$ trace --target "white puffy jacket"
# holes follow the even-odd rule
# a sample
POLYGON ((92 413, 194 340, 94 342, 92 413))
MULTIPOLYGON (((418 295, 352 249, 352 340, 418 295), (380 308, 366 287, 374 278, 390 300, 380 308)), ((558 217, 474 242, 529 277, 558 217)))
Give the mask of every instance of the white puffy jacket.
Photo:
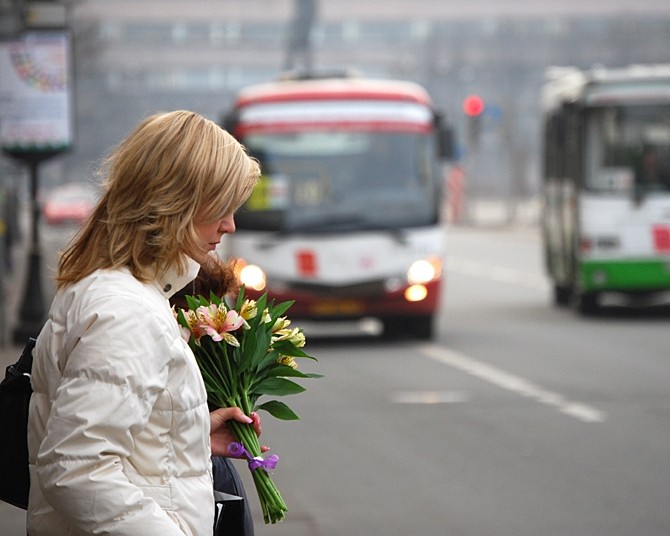
POLYGON ((32 372, 33 395, 31 400, 28 436, 31 482, 27 524, 29 536, 111 535, 154 536, 211 536, 214 511, 209 435, 210 425, 205 388, 193 355, 181 337, 167 298, 194 279, 199 266, 191 261, 188 274, 178 276, 173 273, 155 283, 141 284, 127 270, 102 270, 58 292, 51 307, 48 320, 38 338, 32 372))

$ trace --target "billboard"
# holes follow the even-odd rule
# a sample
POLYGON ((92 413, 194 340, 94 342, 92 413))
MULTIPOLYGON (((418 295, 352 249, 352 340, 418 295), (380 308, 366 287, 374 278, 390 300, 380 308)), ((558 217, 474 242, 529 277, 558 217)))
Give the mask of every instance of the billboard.
POLYGON ((28 31, 15 40, 0 41, 0 148, 15 156, 57 153, 69 149, 73 142, 70 57, 70 35, 66 30, 28 31))

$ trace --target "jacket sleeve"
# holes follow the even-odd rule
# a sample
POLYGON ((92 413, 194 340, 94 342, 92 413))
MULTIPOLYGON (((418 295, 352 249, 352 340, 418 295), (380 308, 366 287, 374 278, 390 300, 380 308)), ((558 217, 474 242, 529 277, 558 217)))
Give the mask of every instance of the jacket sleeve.
POLYGON ((137 298, 116 296, 97 302, 78 312, 76 325, 68 331, 69 344, 76 343, 62 365, 62 381, 55 393, 44 439, 37 454, 37 479, 45 499, 63 516, 84 534, 184 536, 185 532, 156 503, 129 481, 123 470, 121 460, 133 451, 135 438, 146 426, 158 394, 166 387, 171 347, 169 337, 154 310, 137 298))

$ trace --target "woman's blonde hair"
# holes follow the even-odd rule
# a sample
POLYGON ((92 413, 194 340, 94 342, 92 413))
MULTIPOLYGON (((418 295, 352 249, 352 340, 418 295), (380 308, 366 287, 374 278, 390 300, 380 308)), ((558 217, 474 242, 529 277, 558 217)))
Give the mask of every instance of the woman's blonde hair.
POLYGON ((56 281, 59 288, 80 280, 97 269, 128 267, 136 278, 145 282, 152 280, 172 266, 183 272, 186 268, 186 256, 196 252, 195 223, 214 221, 235 212, 249 196, 260 175, 259 165, 230 134, 208 119, 190 111, 176 111, 149 116, 109 155, 102 167, 104 193, 88 221, 60 257, 56 281))

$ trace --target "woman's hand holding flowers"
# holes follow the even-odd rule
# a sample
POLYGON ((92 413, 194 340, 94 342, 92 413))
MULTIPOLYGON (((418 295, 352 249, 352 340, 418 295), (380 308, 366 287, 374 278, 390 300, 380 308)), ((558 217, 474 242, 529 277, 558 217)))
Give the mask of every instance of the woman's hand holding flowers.
MULTIPOLYGON (((245 424, 252 424, 256 435, 260 436, 262 432, 260 416, 256 412, 252 412, 250 417, 245 414, 239 407, 227 407, 225 408, 220 408, 210 413, 210 439, 212 455, 219 456, 229 456, 229 452, 228 447, 230 443, 238 441, 236 437, 226 421, 233 420, 245 424)), ((260 451, 265 452, 270 449, 265 446, 262 446, 260 451)))

